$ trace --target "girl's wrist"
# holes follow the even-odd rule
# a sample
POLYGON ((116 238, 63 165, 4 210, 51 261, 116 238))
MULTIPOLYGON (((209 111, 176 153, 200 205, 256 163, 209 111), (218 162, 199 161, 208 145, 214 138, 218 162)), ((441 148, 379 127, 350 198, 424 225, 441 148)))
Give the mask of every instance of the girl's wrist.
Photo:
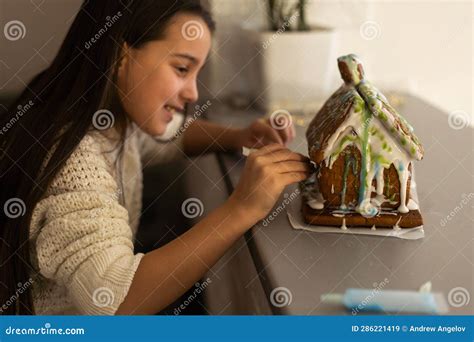
POLYGON ((222 137, 223 142, 223 146, 229 151, 236 151, 240 150, 241 146, 242 129, 236 128, 227 128, 225 132, 222 137))
POLYGON ((242 202, 237 199, 232 195, 231 195, 224 205, 228 208, 227 209, 231 214, 233 220, 240 222, 243 230, 242 234, 249 229, 254 225, 260 220, 258 213, 255 212, 249 208, 242 204, 242 202))

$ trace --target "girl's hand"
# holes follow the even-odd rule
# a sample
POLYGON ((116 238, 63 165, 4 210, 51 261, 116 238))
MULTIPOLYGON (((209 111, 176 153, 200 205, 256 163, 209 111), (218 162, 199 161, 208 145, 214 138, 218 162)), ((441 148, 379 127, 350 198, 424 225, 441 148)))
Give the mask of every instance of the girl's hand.
POLYGON ((263 118, 256 120, 246 128, 241 130, 237 138, 237 143, 240 149, 243 146, 250 148, 260 148, 266 145, 274 143, 285 145, 291 142, 295 136, 295 130, 290 116, 286 117, 283 117, 281 121, 278 117, 273 117, 265 119, 263 118))
POLYGON ((236 207, 241 210, 242 214, 253 218, 255 222, 264 218, 272 208, 283 190, 287 185, 301 181, 309 177, 312 169, 310 163, 309 158, 298 153, 293 152, 281 145, 277 144, 270 144, 250 154, 247 159, 243 172, 237 185, 229 200, 236 207))

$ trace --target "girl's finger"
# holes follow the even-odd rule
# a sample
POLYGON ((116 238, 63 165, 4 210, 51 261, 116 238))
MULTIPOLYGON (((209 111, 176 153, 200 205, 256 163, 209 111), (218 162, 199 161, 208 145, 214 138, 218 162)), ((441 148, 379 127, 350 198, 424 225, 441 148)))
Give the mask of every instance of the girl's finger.
POLYGON ((309 164, 309 158, 301 154, 292 151, 286 148, 285 148, 278 150, 274 150, 265 154, 265 158, 268 162, 277 163, 277 162, 292 161, 308 162, 309 164))
POLYGON ((264 131, 264 136, 267 140, 272 142, 273 143, 278 143, 283 145, 284 143, 284 139, 281 135, 280 137, 279 130, 278 132, 269 125, 265 124, 263 127, 264 131))
POLYGON ((310 175, 310 173, 306 172, 286 172, 288 173, 284 173, 280 174, 279 178, 283 183, 285 186, 302 181, 307 179, 310 175))
POLYGON ((293 122, 292 123, 291 121, 289 126, 285 128, 285 134, 287 137, 287 141, 285 142, 289 143, 290 142, 295 138, 296 134, 295 128, 293 122))
POLYGON ((283 141, 284 144, 286 144, 288 143, 290 139, 290 134, 288 126, 287 128, 278 129, 274 129, 276 130, 283 141))
POLYGON ((269 153, 284 149, 285 148, 283 145, 274 143, 273 144, 269 144, 264 146, 260 148, 251 155, 254 155, 256 156, 261 155, 265 155, 269 153))
POLYGON ((279 173, 298 172, 310 172, 312 171, 312 167, 309 162, 303 161, 304 162, 298 161, 284 161, 286 162, 281 162, 275 163, 275 167, 276 167, 279 173))

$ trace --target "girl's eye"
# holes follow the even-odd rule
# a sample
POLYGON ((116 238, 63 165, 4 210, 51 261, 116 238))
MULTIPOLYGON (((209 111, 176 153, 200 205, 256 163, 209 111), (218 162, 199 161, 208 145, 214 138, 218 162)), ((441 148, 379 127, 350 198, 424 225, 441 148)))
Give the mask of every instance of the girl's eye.
POLYGON ((184 75, 188 72, 188 68, 184 67, 176 67, 176 71, 177 70, 179 74, 184 75))

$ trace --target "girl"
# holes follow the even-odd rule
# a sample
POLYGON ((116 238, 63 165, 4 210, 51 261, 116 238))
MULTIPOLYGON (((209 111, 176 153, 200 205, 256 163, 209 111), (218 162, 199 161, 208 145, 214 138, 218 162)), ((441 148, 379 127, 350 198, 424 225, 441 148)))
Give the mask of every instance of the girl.
POLYGON ((196 79, 209 53, 214 24, 209 14, 197 0, 103 0, 84 2, 51 66, 34 78, 7 114, 2 115, 0 141, 0 204, 3 209, 0 222, 1 236, 1 312, 7 314, 153 314, 169 305, 200 279, 237 239, 270 211, 286 185, 308 178, 310 168, 308 158, 288 150, 283 145, 295 135, 291 130, 274 130, 266 121, 258 120, 245 129, 227 129, 203 120, 196 120, 172 144, 159 144, 151 137, 162 135, 172 118, 172 114, 198 99, 196 79), (184 154, 191 156, 223 147, 226 151, 238 150, 243 146, 261 148, 248 158, 240 181, 228 200, 180 237, 164 246, 145 254, 134 254, 132 243, 141 209, 142 163, 161 162, 184 154), (105 114, 112 125, 105 125, 100 116, 105 114), (188 30, 190 25, 199 30, 197 36, 188 30))

